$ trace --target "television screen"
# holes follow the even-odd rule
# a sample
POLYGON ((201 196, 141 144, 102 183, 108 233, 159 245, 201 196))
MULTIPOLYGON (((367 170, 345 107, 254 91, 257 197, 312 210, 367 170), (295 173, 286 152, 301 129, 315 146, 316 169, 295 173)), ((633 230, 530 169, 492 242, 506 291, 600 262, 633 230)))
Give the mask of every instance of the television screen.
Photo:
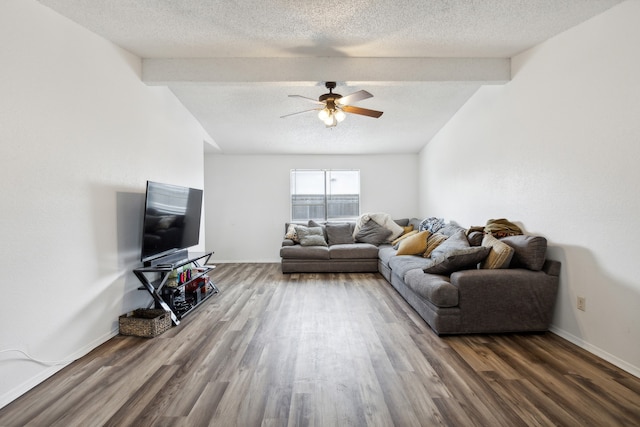
POLYGON ((143 230, 141 261, 148 261, 198 244, 199 240, 203 190, 149 181, 147 183, 143 230))

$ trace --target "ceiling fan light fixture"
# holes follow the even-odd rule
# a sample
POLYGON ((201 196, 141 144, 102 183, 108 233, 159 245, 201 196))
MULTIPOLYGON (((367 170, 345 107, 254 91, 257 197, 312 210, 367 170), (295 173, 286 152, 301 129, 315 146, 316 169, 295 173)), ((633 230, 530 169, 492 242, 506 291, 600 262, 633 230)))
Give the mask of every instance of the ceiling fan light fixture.
POLYGON ((336 118, 332 115, 334 114, 330 114, 323 120, 326 126, 335 126, 336 120, 336 118))
POLYGON ((318 118, 322 121, 324 121, 331 116, 330 112, 327 108, 323 108, 325 109, 320 110, 318 114, 318 118))
POLYGON ((345 119, 347 113, 361 115, 375 118, 379 118, 384 112, 353 106, 352 103, 373 97, 373 95, 364 90, 360 90, 345 96, 332 92, 336 86, 336 82, 326 82, 325 85, 329 92, 321 95, 317 101, 312 98, 299 95, 289 95, 289 97, 296 97, 305 99, 321 106, 319 107, 283 116, 280 118, 285 118, 290 116, 313 111, 318 111, 318 118, 328 127, 334 127, 345 119))

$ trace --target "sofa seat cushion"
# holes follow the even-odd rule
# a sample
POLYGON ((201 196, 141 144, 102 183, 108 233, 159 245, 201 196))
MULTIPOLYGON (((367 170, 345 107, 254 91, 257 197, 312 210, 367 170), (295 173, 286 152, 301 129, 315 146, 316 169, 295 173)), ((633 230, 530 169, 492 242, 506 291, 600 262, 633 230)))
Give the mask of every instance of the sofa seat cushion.
POLYGON ((410 270, 418 268, 421 269, 426 268, 434 264, 433 260, 428 258, 424 258, 420 256, 406 255, 398 255, 400 256, 395 256, 390 259, 389 264, 392 271, 399 277, 404 279, 404 275, 410 270))
POLYGON ((378 257, 382 262, 384 265, 388 266, 389 264, 390 259, 396 255, 397 251, 393 246, 389 245, 381 245, 380 247, 379 245, 378 257))
POLYGON ((458 289, 450 283, 449 278, 446 276, 426 273, 420 268, 407 271, 404 278, 406 285, 418 295, 439 307, 454 307, 458 305, 458 289))
POLYGON ((292 246, 285 246, 281 247, 280 252, 280 257, 287 259, 300 259, 323 260, 329 260, 329 248, 325 246, 308 246, 294 245, 292 246))
POLYGON ((351 244, 343 244, 333 245, 329 247, 329 259, 378 259, 378 247, 372 244, 366 243, 353 243, 351 244))

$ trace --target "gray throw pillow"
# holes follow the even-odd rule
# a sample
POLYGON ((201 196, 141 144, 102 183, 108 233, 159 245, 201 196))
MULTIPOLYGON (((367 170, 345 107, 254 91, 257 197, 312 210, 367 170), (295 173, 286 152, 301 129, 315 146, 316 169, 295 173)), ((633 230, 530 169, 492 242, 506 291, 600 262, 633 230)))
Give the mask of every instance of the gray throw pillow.
POLYGON ((328 238, 325 225, 317 223, 317 222, 313 220, 309 220, 308 223, 308 227, 320 227, 322 230, 325 241, 329 240, 328 239, 328 238))
POLYGON ((326 226, 326 231, 329 245, 344 244, 350 244, 354 243, 354 240, 351 229, 350 224, 346 223, 328 223, 326 226))
POLYGON ((461 230, 465 232, 465 236, 466 234, 466 230, 464 229, 456 223, 454 222, 450 222, 448 223, 443 225, 438 231, 438 233, 444 234, 446 236, 450 236, 461 230))
POLYGON ((460 230, 449 237, 432 251, 431 258, 441 257, 446 254, 456 249, 461 249, 470 247, 470 245, 465 234, 464 230, 460 230))
POLYGON ((490 251, 489 247, 478 246, 480 247, 471 247, 455 249, 443 254, 439 254, 437 257, 431 256, 435 261, 434 265, 424 268, 424 272, 433 274, 448 275, 456 271, 474 268, 477 268, 477 264, 484 260, 490 251))
POLYGON ((323 231, 321 227, 313 227, 297 226, 296 230, 301 246, 328 246, 325 240, 323 231))
POLYGON ((383 243, 385 243, 392 234, 392 231, 378 224, 374 220, 369 220, 362 226, 358 232, 355 237, 355 242, 369 243, 377 246, 383 243))

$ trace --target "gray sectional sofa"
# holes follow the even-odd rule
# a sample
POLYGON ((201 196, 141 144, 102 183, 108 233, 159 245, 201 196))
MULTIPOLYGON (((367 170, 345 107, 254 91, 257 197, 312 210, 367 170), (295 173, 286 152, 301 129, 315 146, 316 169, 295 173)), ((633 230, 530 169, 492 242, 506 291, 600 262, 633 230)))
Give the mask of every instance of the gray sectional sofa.
MULTIPOLYGON (((280 251, 283 273, 306 272, 379 272, 438 334, 493 333, 546 331, 551 323, 559 282, 560 262, 546 259, 547 240, 541 236, 515 235, 497 239, 480 231, 469 233, 454 224, 447 224, 428 238, 438 236, 442 241, 427 258, 422 254, 403 255, 405 244, 401 242, 394 247, 381 234, 370 241, 365 233, 365 241, 349 240, 345 234, 347 230, 354 235, 355 223, 342 224, 341 234, 336 234, 335 225, 312 223, 313 232, 324 239, 325 244, 302 244, 286 237, 280 251)), ((415 229, 413 240, 423 243, 417 234, 421 221, 416 219, 395 220, 399 226, 415 229)), ((291 232, 291 227, 286 223, 286 230, 291 232)))
MULTIPOLYGON (((353 239, 345 238, 354 234, 355 222, 339 224, 322 224, 323 240, 328 243, 324 245, 320 244, 304 245, 289 238, 284 238, 280 252, 282 273, 315 272, 378 272, 378 257, 379 247, 371 243, 357 242, 353 239)), ((285 227, 285 237, 291 223, 287 223, 285 227)), ((309 224, 293 224, 306 226, 309 224)))

